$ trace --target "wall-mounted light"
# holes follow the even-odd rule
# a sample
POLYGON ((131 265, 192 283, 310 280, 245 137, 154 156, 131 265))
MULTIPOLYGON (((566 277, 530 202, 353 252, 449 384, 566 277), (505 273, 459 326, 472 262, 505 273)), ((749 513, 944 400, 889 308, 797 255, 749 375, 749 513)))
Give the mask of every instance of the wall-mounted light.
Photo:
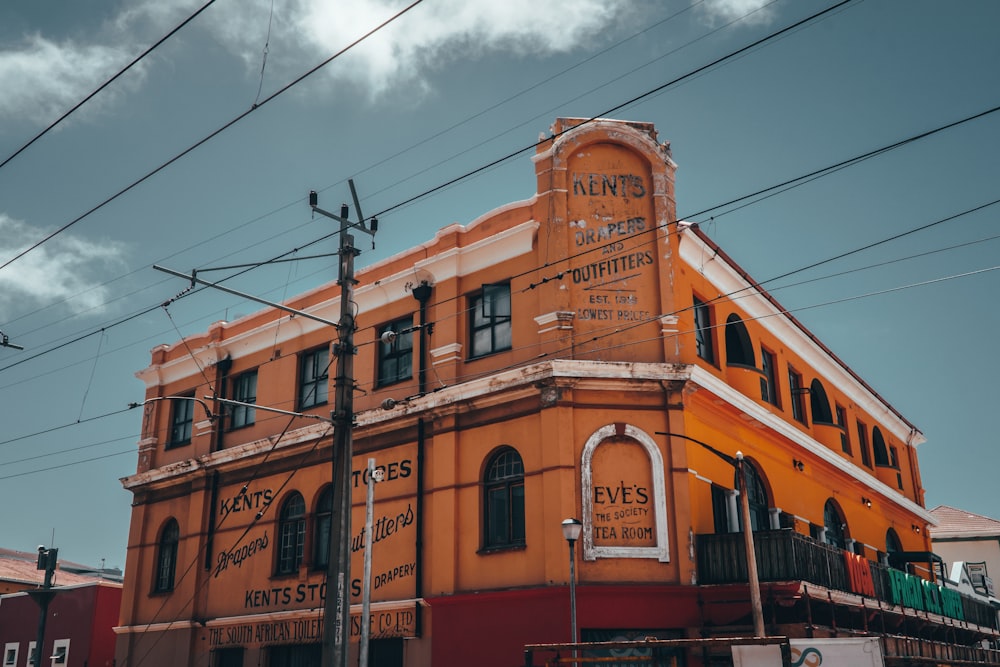
POLYGON ((792 466, 792 467, 800 472, 804 470, 804 464, 801 460, 795 459, 793 457, 792 466))
POLYGON ((911 524, 911 529, 914 533, 919 534, 920 534, 921 530, 920 526, 919 526, 915 524, 911 524))
POLYGON ((865 497, 861 497, 861 503, 867 507, 870 508, 872 507, 872 502, 869 498, 865 497))

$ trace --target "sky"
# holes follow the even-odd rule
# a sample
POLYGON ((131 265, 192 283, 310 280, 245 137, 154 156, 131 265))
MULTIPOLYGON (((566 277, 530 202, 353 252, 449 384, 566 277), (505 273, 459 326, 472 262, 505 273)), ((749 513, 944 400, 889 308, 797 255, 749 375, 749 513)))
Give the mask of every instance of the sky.
POLYGON ((331 220, 310 214, 308 192, 315 189, 327 211, 350 199, 347 179, 354 179, 365 215, 379 214, 381 231, 356 261, 359 268, 432 238, 437 230, 534 195, 533 145, 557 117, 608 117, 654 123, 677 163, 677 215, 694 222, 927 437, 918 452, 928 508, 946 504, 1000 519, 994 484, 1000 462, 994 428, 1000 362, 992 353, 1000 312, 994 305, 1000 282, 1000 235, 996 156, 1000 145, 999 3, 994 0, 853 0, 774 38, 766 38, 837 4, 837 0, 425 0, 411 7, 399 0, 216 0, 62 121, 56 121, 200 9, 206 0, 5 0, 0 11, 0 330, 15 347, 0 347, 0 545, 14 550, 57 545, 62 560, 124 568, 131 499, 119 480, 135 471, 140 412, 127 407, 145 396, 135 372, 147 366, 151 349, 259 309, 253 302, 211 289, 193 291, 161 308, 188 285, 152 265, 219 279, 237 272, 212 268, 260 262, 288 253, 302 261, 269 264, 227 281, 229 287, 277 301, 334 278, 335 248, 331 220), (903 141, 901 145, 824 175, 750 199, 740 198, 903 141))

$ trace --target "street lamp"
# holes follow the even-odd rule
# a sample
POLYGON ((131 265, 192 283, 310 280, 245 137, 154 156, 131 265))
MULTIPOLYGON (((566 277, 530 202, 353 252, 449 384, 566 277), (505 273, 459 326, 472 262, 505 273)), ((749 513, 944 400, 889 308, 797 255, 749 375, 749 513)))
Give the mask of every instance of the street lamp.
POLYGON ((375 467, 375 458, 369 458, 367 465, 367 476, 366 517, 364 533, 365 537, 364 551, 361 632, 359 652, 359 667, 368 667, 369 641, 370 626, 369 622, 370 612, 371 571, 372 561, 373 517, 374 485, 384 479, 384 470, 375 467))
POLYGON ((756 562, 756 557, 749 505, 749 491, 746 477, 744 457, 741 451, 737 451, 735 458, 724 453, 702 441, 685 435, 668 432, 656 432, 657 434, 672 437, 677 437, 697 444, 734 467, 736 472, 737 484, 740 497, 740 509, 742 518, 751 609, 755 637, 766 637, 766 631, 764 627, 759 577, 756 562))
POLYGON ((577 632, 576 585, 574 549, 574 544, 579 538, 582 529, 582 525, 581 521, 575 518, 569 518, 562 521, 562 530, 564 537, 568 543, 569 547, 570 581, 569 585, 570 591, 570 618, 572 643, 577 643, 578 639, 577 632))

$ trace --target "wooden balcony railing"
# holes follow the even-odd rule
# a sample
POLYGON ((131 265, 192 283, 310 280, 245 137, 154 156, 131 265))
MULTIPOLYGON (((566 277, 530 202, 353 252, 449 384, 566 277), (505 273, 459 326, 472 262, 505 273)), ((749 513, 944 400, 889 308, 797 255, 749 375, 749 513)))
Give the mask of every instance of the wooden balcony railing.
MULTIPOLYGON (((758 575, 761 582, 800 581, 812 583, 834 590, 853 592, 844 551, 831 545, 823 544, 789 529, 754 532, 754 538, 758 575)), ((741 533, 697 535, 698 581, 704 584, 747 583, 747 578, 744 539, 741 533)), ((989 604, 961 594, 961 611, 958 617, 970 623, 993 629, 998 629, 997 611, 989 604)), ((868 560, 875 598, 894 605, 892 574, 890 568, 868 560)))

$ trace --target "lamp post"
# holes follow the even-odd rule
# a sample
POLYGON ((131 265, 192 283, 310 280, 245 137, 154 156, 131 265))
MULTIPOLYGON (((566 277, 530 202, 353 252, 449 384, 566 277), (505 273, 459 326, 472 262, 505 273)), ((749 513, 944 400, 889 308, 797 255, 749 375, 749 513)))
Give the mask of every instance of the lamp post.
POLYGON ((361 630, 359 653, 359 667, 368 667, 370 625, 369 621, 370 613, 370 602, 372 555, 374 485, 384 479, 384 470, 375 468, 375 458, 369 458, 367 465, 367 483, 366 510, 363 578, 361 630))
POLYGON ((574 546, 580 535, 582 529, 582 525, 581 521, 575 518, 569 518, 562 521, 562 530, 564 537, 568 543, 569 547, 570 582, 569 581, 570 599, 570 608, 571 642, 575 644, 578 640, 577 629, 576 584, 574 550, 574 546))

